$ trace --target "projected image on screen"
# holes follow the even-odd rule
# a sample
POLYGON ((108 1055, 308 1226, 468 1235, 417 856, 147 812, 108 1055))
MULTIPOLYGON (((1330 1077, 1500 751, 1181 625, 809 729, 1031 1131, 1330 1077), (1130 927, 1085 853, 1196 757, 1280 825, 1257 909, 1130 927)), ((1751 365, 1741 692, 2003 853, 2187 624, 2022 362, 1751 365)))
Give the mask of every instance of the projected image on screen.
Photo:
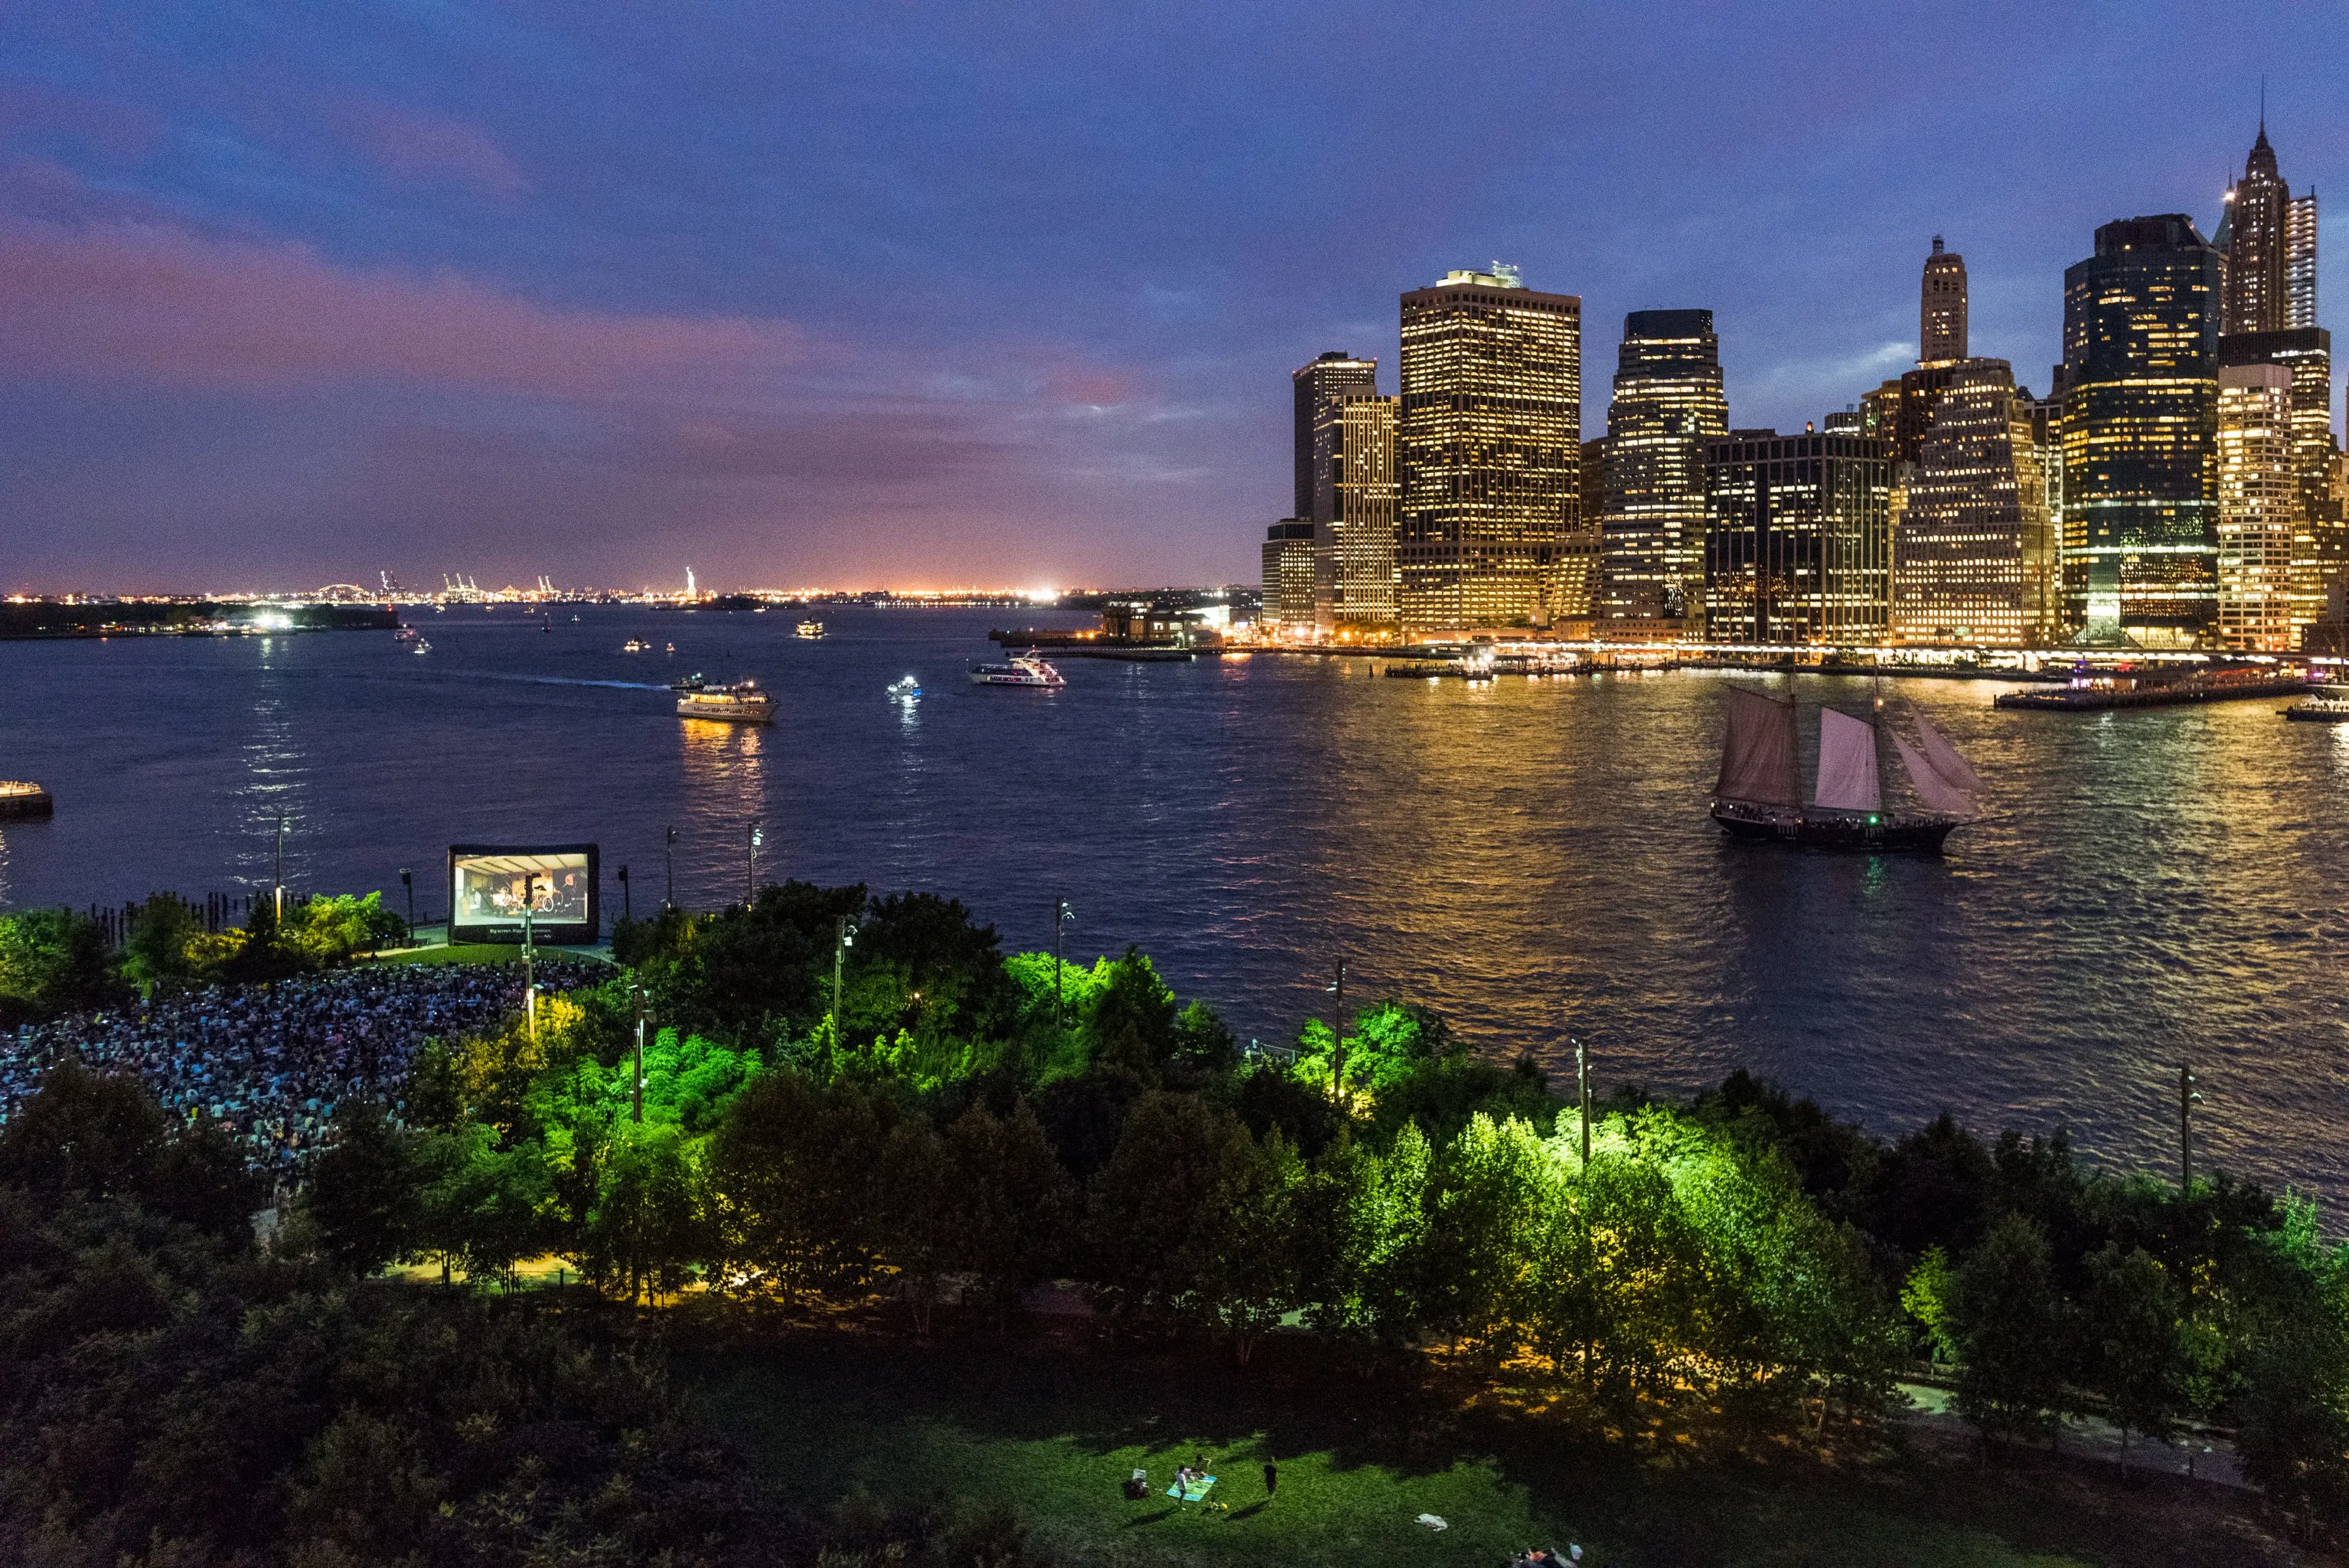
POLYGON ((451 929, 468 933, 474 940, 519 940, 526 921, 541 940, 572 940, 595 929, 595 857, 592 847, 513 849, 459 846, 450 853, 451 929))

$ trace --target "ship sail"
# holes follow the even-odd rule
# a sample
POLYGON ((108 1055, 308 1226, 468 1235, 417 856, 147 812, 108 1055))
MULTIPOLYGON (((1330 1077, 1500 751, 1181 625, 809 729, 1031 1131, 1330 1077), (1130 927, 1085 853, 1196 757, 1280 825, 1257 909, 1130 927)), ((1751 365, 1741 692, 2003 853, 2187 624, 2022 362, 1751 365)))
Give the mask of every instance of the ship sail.
POLYGON ((1795 711, 1792 699, 1781 700, 1743 686, 1731 685, 1727 732, 1715 794, 1723 799, 1793 807, 1799 805, 1798 769, 1795 711))
POLYGON ((1830 708, 1821 709, 1820 748, 1814 802, 1824 808, 1875 813, 1881 811, 1875 725, 1830 708))
POLYGON ((1901 763, 1920 799, 1933 812, 1965 816, 1973 815, 1982 781, 1951 742, 1911 704, 1909 711, 1919 732, 1919 744, 1913 747, 1896 732, 1893 740, 1901 763))

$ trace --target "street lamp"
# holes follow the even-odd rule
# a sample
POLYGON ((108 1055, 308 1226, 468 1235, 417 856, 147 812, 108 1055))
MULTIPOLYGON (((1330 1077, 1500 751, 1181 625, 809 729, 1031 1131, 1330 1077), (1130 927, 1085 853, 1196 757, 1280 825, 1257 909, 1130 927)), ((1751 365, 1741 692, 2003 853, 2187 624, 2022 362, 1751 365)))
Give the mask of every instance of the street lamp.
POLYGON ((631 916, 632 908, 629 897, 629 873, 627 865, 624 864, 619 867, 617 877, 623 890, 624 901, 624 909, 623 919, 624 922, 632 922, 631 916))
POLYGON ((834 1046, 839 1046, 842 1037, 841 1006, 845 950, 853 944, 854 933, 848 918, 843 915, 835 919, 835 962, 832 1015, 834 1031, 834 1046))
POLYGON ((523 905, 523 949, 525 966, 525 998, 528 1034, 533 1044, 535 1040, 534 931, 534 873, 525 873, 523 905))
POLYGON ((639 1126, 642 1122, 642 1095, 644 1081, 643 1059, 647 1017, 647 992, 641 982, 630 986, 635 1012, 635 1043, 632 1081, 633 1119, 639 1126))
POLYGON ((1582 1167, 1587 1170, 1590 1158, 1591 1096, 1588 1051, 1585 1044, 1578 1037, 1569 1036, 1575 1054, 1578 1082, 1580 1124, 1580 1155, 1582 1167))
POLYGON ((1342 1067, 1344 1056, 1344 1024, 1345 1021, 1344 994, 1347 968, 1345 961, 1340 959, 1336 965, 1335 983, 1325 990, 1335 994, 1336 1001, 1333 1022, 1332 1094, 1336 1098, 1342 1095, 1342 1067))
POLYGON ((277 820, 274 898, 274 913, 276 923, 282 928, 284 917, 285 893, 284 863, 285 842, 288 823, 288 818, 282 814, 277 820))
POLYGON ((2190 1120, 2191 1106, 2202 1098, 2195 1086, 2199 1080, 2189 1065, 2181 1064, 2178 1071, 2178 1107, 2181 1168, 2181 1195, 2190 1197, 2192 1176, 2192 1137, 2190 1120))
POLYGON ((746 912, 755 900, 755 863, 757 853, 762 842, 762 828, 754 819, 746 828, 746 912))
POLYGON ((674 846, 678 839, 678 833, 675 826, 667 826, 665 834, 666 888, 663 909, 674 909, 674 846))
POLYGON ((406 896, 408 929, 408 939, 412 947, 415 941, 415 917, 412 870, 403 867, 398 873, 406 896))
POLYGON ((1056 1027, 1064 1026, 1065 1023, 1062 997, 1062 961, 1061 956, 1062 932, 1064 928, 1074 923, 1073 910, 1065 898, 1056 898, 1054 928, 1055 987, 1055 1007, 1056 1027))

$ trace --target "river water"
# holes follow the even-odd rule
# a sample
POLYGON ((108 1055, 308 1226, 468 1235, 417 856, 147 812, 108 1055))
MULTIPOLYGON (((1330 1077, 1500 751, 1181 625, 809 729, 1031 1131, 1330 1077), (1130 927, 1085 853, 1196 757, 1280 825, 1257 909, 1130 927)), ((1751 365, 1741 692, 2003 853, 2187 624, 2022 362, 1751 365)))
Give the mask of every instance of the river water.
MULTIPOLYGON (((1464 683, 1374 678, 1361 661, 1262 655, 1172 666, 1068 659, 1060 693, 975 689, 962 676, 992 626, 1052 615, 828 607, 826 639, 795 639, 792 617, 591 607, 542 620, 507 607, 417 615, 433 651, 417 658, 383 633, 0 644, 0 775, 39 779, 57 796, 56 821, 0 831, 0 903, 18 907, 267 887, 281 813, 292 887, 398 894, 398 867, 417 869, 419 916, 440 915, 450 842, 599 842, 607 918, 620 912, 619 865, 639 913, 662 897, 664 826, 678 826, 677 898, 703 909, 741 896, 747 826, 762 826, 759 874, 958 895, 1015 947, 1047 947, 1055 895, 1075 906, 1072 954, 1143 947, 1183 994, 1207 997, 1245 1037, 1289 1040, 1345 960, 1350 1002, 1394 993, 1436 1006, 1482 1051, 1568 1065, 1569 1030, 1591 1044, 1598 1082, 1689 1090, 1742 1064, 1887 1131, 1950 1107, 1982 1127, 2068 1127, 2094 1157, 2175 1168, 2175 1072, 2189 1057, 2200 1076, 2202 1157, 2258 1178, 2349 1201, 2349 1013, 2344 1013, 2349 728, 2282 723, 2274 701, 2088 716, 1995 712, 1986 683, 1888 681, 1928 711, 1989 780, 1994 819, 1960 831, 1942 859, 1814 855, 1727 843, 1704 816, 1722 720, 1721 677, 1699 673, 1464 683), (680 722, 664 683, 690 671, 773 687, 782 715, 768 731, 680 722), (906 672, 927 687, 912 705, 884 694, 906 672)), ((1801 696, 1864 707, 1865 682, 1803 677, 1801 696)))

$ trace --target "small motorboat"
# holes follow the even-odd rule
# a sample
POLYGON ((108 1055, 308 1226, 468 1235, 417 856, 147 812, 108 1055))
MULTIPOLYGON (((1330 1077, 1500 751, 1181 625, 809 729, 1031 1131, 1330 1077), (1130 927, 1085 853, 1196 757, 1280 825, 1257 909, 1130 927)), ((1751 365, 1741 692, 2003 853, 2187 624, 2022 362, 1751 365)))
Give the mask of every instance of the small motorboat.
POLYGON ((411 651, 418 656, 429 654, 432 649, 429 641, 419 640, 413 645, 411 651))
POLYGON ((622 651, 626 653, 638 653, 648 650, 649 645, 638 639, 631 639, 624 644, 622 651))
POLYGON ((1031 654, 1019 654, 1004 663, 982 663, 972 666, 969 678, 974 685, 1054 691, 1066 685, 1065 680, 1050 662, 1031 654))
POLYGON ((910 673, 891 683, 887 689, 888 694, 892 699, 904 701, 918 699, 922 694, 922 689, 916 676, 910 673))
POLYGON ((680 693, 703 691, 707 683, 704 676, 698 671, 682 680, 671 683, 670 690, 680 693))
POLYGON ((2286 720, 2294 722, 2329 723, 2349 722, 2349 696, 2319 694, 2282 711, 2286 720))

